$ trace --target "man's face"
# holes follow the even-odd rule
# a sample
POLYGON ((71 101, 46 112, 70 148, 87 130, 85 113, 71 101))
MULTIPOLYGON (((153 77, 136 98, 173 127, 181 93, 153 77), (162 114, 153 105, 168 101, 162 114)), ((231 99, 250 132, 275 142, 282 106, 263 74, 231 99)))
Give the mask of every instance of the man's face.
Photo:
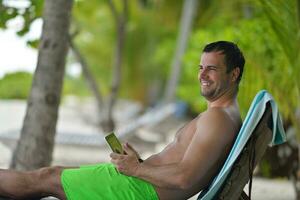
POLYGON ((219 51, 215 52, 204 52, 201 57, 201 60, 199 65, 199 69, 198 78, 200 82, 201 86, 201 94, 208 100, 212 100, 216 99, 226 92, 230 87, 231 83, 230 78, 230 73, 225 72, 227 70, 224 59, 225 56, 219 51))

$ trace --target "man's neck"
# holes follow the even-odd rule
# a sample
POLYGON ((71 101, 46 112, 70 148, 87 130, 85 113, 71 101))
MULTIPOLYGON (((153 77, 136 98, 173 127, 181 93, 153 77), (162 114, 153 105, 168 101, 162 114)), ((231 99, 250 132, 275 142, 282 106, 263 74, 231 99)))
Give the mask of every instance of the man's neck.
POLYGON ((236 88, 232 88, 232 89, 226 91, 217 98, 213 100, 207 100, 208 106, 208 108, 217 107, 228 107, 233 105, 237 105, 237 101, 236 98, 237 94, 237 90, 236 88))

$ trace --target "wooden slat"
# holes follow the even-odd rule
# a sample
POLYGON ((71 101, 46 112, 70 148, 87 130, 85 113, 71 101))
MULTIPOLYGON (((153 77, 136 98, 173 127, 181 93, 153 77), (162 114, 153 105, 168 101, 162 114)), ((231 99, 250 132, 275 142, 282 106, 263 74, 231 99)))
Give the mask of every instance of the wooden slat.
POLYGON ((238 159, 234 164, 232 170, 227 179, 224 185, 219 192, 216 199, 229 200, 243 199, 247 199, 247 196, 243 190, 243 189, 249 180, 249 172, 250 154, 254 151, 251 151, 251 142, 254 142, 255 146, 255 162, 254 167, 260 161, 267 147, 271 140, 272 136, 272 112, 270 104, 267 104, 267 107, 262 119, 257 126, 238 159))

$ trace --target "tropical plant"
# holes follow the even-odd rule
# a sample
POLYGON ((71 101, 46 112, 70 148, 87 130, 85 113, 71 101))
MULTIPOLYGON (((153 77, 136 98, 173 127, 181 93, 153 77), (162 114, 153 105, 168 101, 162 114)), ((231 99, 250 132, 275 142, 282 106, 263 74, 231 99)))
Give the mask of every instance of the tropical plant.
POLYGON ((283 54, 287 61, 283 66, 277 64, 277 71, 282 73, 279 80, 281 80, 279 84, 277 84, 281 89, 280 94, 283 101, 287 102, 288 106, 284 108, 288 111, 288 119, 290 119, 298 137, 298 163, 295 171, 290 175, 293 181, 295 190, 296 190, 297 199, 300 199, 300 171, 299 167, 300 157, 300 142, 299 144, 300 136, 300 120, 299 116, 296 116, 296 111, 300 109, 300 83, 299 79, 300 75, 300 0, 294 0, 286 1, 282 0, 272 1, 265 1, 261 0, 260 2, 265 14, 266 19, 268 20, 277 39, 277 42, 283 50, 283 54), (286 70, 285 74, 287 78, 283 78, 282 70, 286 70))
POLYGON ((7 74, 1 79, 0 80, 0 99, 26 99, 30 90, 32 79, 32 74, 31 74, 27 72, 14 72, 16 73, 11 73, 7 74))

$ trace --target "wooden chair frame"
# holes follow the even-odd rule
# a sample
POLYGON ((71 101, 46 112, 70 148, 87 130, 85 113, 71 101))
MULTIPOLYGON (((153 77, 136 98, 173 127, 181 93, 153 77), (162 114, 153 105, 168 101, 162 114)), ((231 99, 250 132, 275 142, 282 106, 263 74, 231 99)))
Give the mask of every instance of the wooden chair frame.
POLYGON ((264 113, 260 121, 254 130, 246 145, 236 161, 233 166, 232 169, 225 182, 214 199, 227 200, 244 200, 251 199, 252 176, 254 168, 263 156, 272 138, 272 131, 273 127, 272 116, 272 109, 270 103, 267 103, 266 111, 264 113), (249 196, 243 190, 245 186, 249 180, 249 196))

